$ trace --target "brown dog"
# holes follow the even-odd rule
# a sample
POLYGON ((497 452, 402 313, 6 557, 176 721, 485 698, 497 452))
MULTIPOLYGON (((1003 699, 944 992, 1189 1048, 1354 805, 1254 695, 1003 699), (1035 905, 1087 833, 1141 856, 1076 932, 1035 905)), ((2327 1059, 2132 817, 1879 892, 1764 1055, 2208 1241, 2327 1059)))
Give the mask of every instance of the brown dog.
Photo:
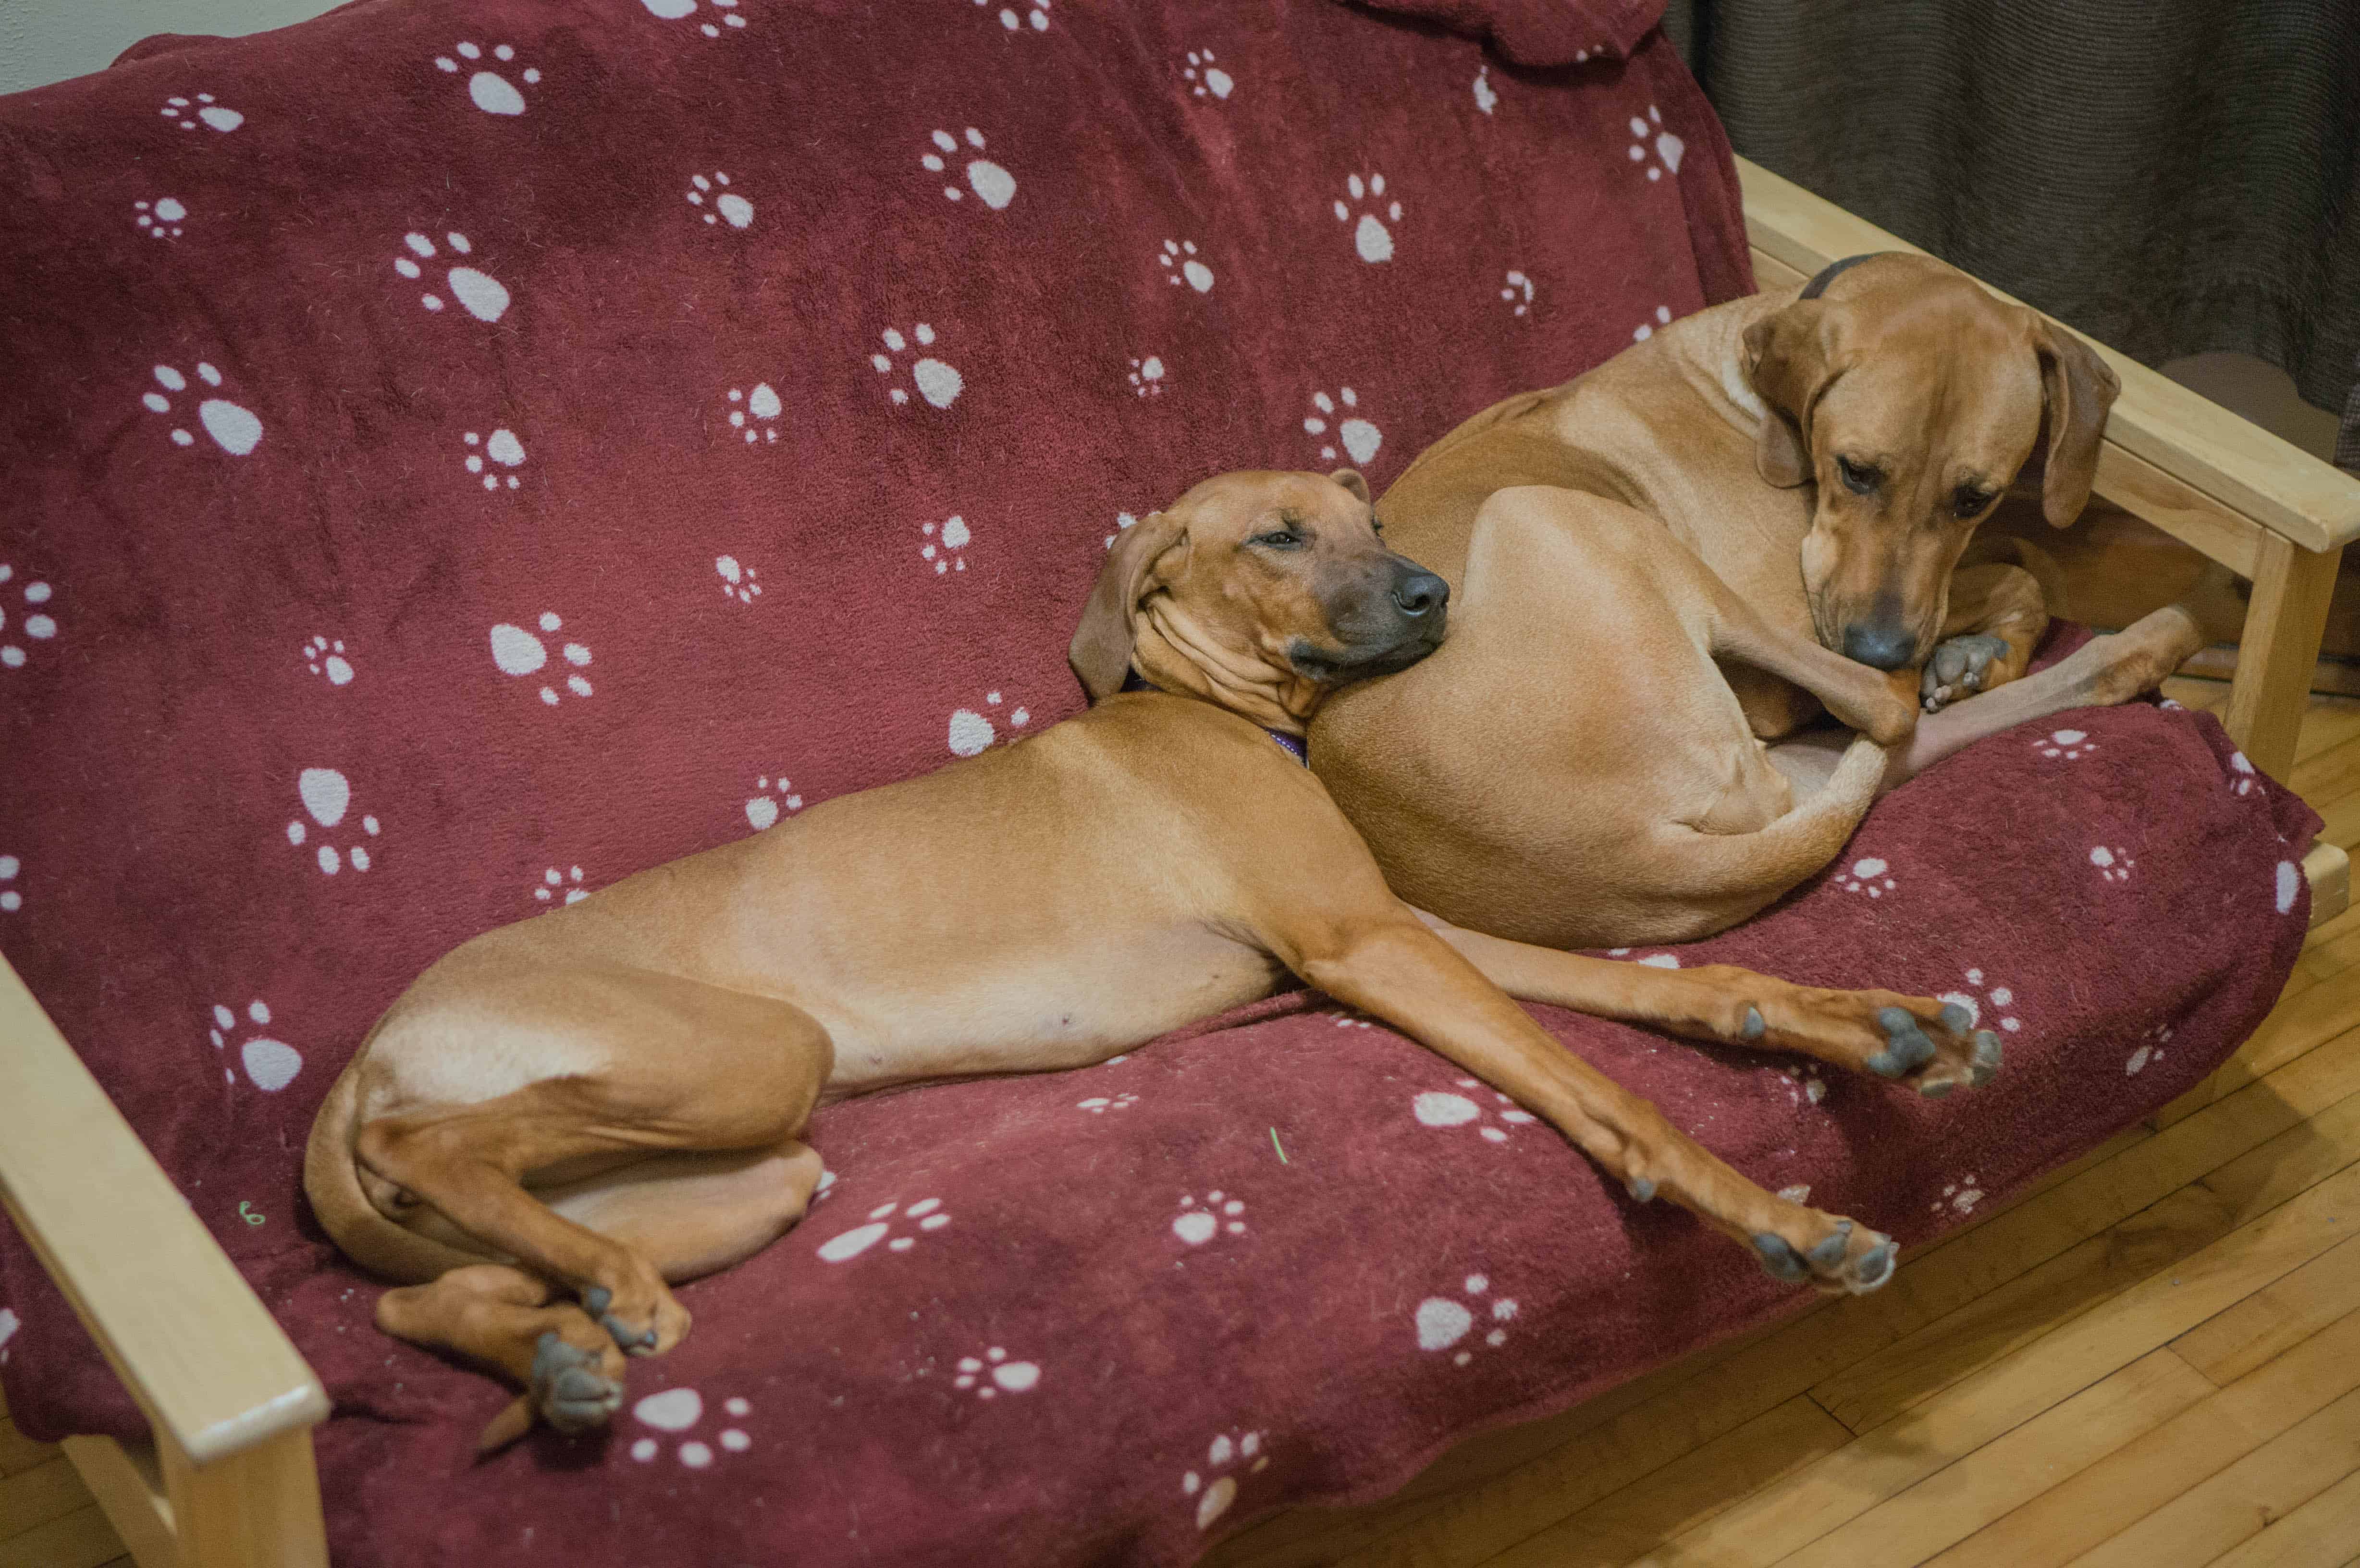
POLYGON ((1417 661, 1441 641, 1444 586, 1379 541, 1359 474, 1245 474, 1212 479, 1123 535, 1110 553, 1072 646, 1076 668, 1098 702, 1085 715, 920 779, 825 802, 767 833, 637 875, 575 905, 473 939, 436 964, 383 1016, 328 1097, 309 1143, 305 1186, 324 1227, 353 1258, 410 1287, 386 1293, 377 1321, 390 1334, 488 1363, 530 1389, 485 1434, 487 1446, 522 1432, 535 1411, 568 1430, 603 1423, 622 1398, 623 1355, 666 1351, 690 1324, 667 1286, 744 1259, 800 1218, 822 1171, 803 1133, 815 1105, 868 1091, 973 1074, 1080 1067, 1273 989, 1287 972, 1394 1025, 1546 1117, 1641 1198, 1662 1192, 1754 1248, 1773 1274, 1844 1291, 1872 1290, 1891 1273, 1894 1246, 1868 1227, 1770 1195, 1557 1044, 1483 975, 1533 997, 1699 1037, 1842 1054, 1938 1052, 1960 1080, 1978 1072, 1963 1011, 1924 997, 1808 990, 1732 969, 1659 971, 1433 930, 1396 898, 1320 784, 1260 726, 1294 736, 1336 684, 1417 661), (1115 694, 1132 665, 1162 691, 1115 694))
POLYGON ((2051 524, 2070 524, 2087 500, 2115 377, 2085 345, 1930 258, 1890 254, 1837 266, 1803 289, 1762 294, 1685 318, 1565 387, 1514 397, 1469 420, 1416 459, 1377 507, 1394 540, 1449 582, 1455 595, 1450 644, 1413 670, 1342 693, 1313 723, 1310 761, 1403 897, 1455 922, 1517 940, 1568 948, 1696 940, 1753 915, 1833 859, 1876 794, 1982 735, 2069 707, 2121 702, 2150 687, 2206 642, 2217 608, 2173 605, 2027 680, 2020 679, 2049 619, 2038 582, 2019 565, 1959 565, 1971 537, 2048 430, 2042 504, 2051 524), (1825 708, 1861 736, 1804 737, 1773 748, 1825 708))

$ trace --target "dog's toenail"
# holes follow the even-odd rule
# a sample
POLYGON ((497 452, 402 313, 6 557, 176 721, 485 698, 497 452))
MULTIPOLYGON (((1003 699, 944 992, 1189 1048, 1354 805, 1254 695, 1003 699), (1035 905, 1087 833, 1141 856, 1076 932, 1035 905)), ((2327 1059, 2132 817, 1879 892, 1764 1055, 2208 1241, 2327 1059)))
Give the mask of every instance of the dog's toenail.
POLYGON ((628 1348, 638 1343, 639 1336, 618 1319, 610 1314, 600 1317, 599 1322, 618 1345, 628 1348))
POLYGON ((1953 1033, 1961 1033, 1966 1031, 1973 1022, 1973 1016, 1966 1007, 1955 1003, 1945 1003, 1938 1016, 1938 1021, 1943 1029, 1953 1033))
POLYGON ((1804 1278, 1808 1271, 1802 1258, 1790 1244, 1774 1233, 1764 1232, 1754 1235, 1753 1241, 1765 1269, 1771 1276, 1783 1281, 1793 1282, 1804 1278))
POLYGON ((1766 1030, 1766 1024, 1763 1015, 1758 1007, 1749 1006, 1742 1029, 1742 1038, 1750 1040, 1760 1038, 1766 1030))

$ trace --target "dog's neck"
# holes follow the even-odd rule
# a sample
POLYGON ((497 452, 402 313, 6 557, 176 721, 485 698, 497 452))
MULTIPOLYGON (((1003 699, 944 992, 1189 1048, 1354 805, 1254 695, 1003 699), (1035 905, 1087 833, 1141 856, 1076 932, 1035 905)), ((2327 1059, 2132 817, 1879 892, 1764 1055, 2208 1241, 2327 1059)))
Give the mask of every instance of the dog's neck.
POLYGON ((1270 664, 1265 659, 1227 646, 1205 627, 1172 605, 1168 595, 1156 595, 1142 605, 1135 625, 1131 667, 1159 690, 1190 695, 1236 713, 1273 733, 1300 738, 1306 733, 1308 720, 1326 692, 1318 682, 1270 664))

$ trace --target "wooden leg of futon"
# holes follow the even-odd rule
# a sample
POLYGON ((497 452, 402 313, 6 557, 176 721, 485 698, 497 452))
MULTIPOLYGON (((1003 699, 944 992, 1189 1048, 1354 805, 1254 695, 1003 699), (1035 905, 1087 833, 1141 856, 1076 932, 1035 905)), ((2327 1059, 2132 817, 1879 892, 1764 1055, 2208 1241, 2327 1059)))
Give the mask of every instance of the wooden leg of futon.
POLYGON ((2226 715, 2227 727, 2252 763, 2280 781, 2291 775, 2310 680, 2336 580, 2342 550, 2311 552, 2274 533, 2263 539, 2226 715))
POLYGON ((191 1464, 168 1435, 158 1434, 163 1474, 172 1509, 180 1568, 327 1568, 328 1559, 310 1430, 290 1431, 260 1444, 201 1467, 191 1464))

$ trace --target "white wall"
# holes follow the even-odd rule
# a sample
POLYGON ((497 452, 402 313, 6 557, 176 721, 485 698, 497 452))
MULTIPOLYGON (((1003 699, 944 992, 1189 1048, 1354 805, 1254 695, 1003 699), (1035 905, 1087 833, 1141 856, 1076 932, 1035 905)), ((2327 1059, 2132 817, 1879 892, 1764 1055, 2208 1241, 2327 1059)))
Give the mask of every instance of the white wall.
POLYGON ((336 0, 0 0, 0 93, 13 93, 104 69, 126 47, 143 37, 161 33, 240 35, 289 25, 328 11, 336 0))

